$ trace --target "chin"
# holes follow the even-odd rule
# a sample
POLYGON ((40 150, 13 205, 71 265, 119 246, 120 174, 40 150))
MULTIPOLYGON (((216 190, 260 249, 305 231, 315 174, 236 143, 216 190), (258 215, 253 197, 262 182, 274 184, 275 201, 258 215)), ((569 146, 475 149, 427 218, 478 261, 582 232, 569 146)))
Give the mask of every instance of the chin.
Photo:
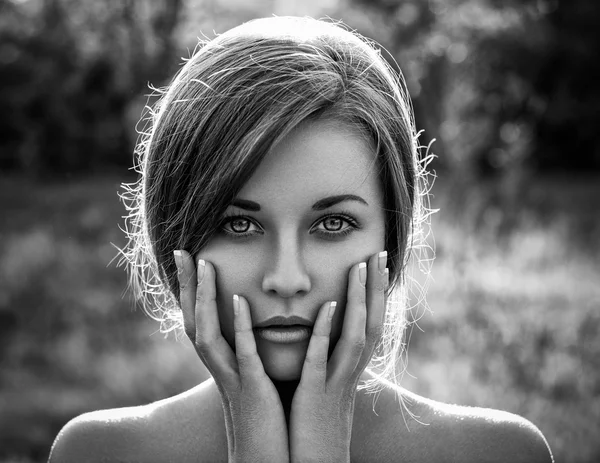
POLYGON ((276 371, 272 372, 268 371, 266 373, 272 381, 283 382, 300 381, 301 376, 301 372, 295 371, 276 371))
POLYGON ((299 381, 301 377, 304 362, 306 355, 307 345, 297 345, 275 346, 265 346, 258 342, 257 349, 267 375, 274 381, 299 381))

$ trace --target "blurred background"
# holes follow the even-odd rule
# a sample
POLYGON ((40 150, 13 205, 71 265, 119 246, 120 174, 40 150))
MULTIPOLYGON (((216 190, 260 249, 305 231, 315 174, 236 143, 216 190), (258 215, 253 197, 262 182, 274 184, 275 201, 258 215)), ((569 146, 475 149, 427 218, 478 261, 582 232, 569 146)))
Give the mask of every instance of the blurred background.
POLYGON ((294 14, 341 19, 364 35, 382 43, 403 70, 414 106, 422 143, 438 156, 431 166, 439 176, 432 191, 432 207, 441 209, 431 220, 437 248, 428 295, 429 311, 420 306, 411 333, 405 387, 436 400, 503 409, 529 418, 544 432, 559 462, 600 462, 600 124, 600 1, 586 0, 266 0, 259 2, 237 0, 0 0, 0 407, 0 462, 45 462, 56 433, 69 419, 89 410, 143 404, 184 391, 207 377, 189 343, 158 334, 158 326, 134 308, 124 269, 116 267, 116 246, 124 246, 123 209, 118 197, 120 183, 136 180, 131 170, 138 118, 151 92, 148 85, 163 86, 194 49, 198 37, 214 35, 253 17, 294 14))

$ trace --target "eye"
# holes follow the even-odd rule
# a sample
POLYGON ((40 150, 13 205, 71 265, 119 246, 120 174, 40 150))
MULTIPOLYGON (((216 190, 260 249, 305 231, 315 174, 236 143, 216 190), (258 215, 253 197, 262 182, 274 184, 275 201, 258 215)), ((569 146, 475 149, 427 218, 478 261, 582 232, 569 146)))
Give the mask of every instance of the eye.
POLYGON ((341 230, 344 223, 343 219, 339 217, 328 217, 322 221, 322 223, 324 227, 327 231, 337 231, 341 230))
POLYGON ((226 217, 223 221, 221 227, 224 232, 235 237, 244 237, 259 234, 263 234, 263 231, 254 221, 247 217, 243 216, 232 216, 230 217, 226 217))
POLYGON ((358 221, 348 214, 342 213, 331 214, 320 219, 312 228, 310 234, 317 233, 327 238, 340 238, 348 235, 354 231, 361 228, 358 221))
POLYGON ((250 227, 251 224, 249 220, 241 218, 236 218, 238 219, 232 219, 229 223, 233 232, 237 233, 242 233, 247 232, 250 227))

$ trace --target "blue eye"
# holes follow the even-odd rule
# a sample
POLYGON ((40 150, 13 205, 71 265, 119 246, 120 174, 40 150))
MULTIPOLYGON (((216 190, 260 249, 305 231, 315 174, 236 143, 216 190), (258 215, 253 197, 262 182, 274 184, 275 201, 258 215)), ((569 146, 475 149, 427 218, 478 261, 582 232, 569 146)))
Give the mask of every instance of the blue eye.
POLYGON ((221 228, 224 232, 235 237, 245 237, 264 233, 262 229, 257 224, 247 217, 243 216, 233 216, 229 217, 226 217, 222 223, 221 228))
POLYGON ((327 238, 341 238, 348 235, 354 231, 361 228, 358 223, 353 217, 344 213, 340 213, 336 214, 330 214, 320 219, 310 231, 310 234, 317 233, 327 238))

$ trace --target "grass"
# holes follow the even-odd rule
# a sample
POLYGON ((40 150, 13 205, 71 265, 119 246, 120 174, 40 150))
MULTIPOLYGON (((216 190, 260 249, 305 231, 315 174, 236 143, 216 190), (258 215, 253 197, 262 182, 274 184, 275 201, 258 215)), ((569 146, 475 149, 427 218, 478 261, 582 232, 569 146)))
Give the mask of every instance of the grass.
MULTIPOLYGON (((413 326, 405 385, 416 392, 443 401, 504 409, 524 416, 534 422, 545 434, 558 461, 582 463, 600 461, 600 346, 598 342, 600 327, 600 247, 596 241, 600 227, 600 206, 590 200, 600 196, 598 179, 537 179, 510 214, 488 202, 467 201, 456 207, 449 187, 436 186, 434 206, 443 208, 432 220, 438 249, 428 299, 432 312, 428 312, 413 326)), ((116 194, 120 182, 127 179, 104 178, 43 185, 19 179, 5 180, 0 187, 0 204, 5 216, 0 233, 0 461, 18 463, 45 461, 55 434, 70 418, 89 410, 146 403, 185 390, 206 378, 206 373, 188 343, 162 338, 154 323, 135 310, 126 289, 126 272, 109 263, 117 253, 112 245, 124 246, 124 236, 118 228, 123 211, 116 194)))

